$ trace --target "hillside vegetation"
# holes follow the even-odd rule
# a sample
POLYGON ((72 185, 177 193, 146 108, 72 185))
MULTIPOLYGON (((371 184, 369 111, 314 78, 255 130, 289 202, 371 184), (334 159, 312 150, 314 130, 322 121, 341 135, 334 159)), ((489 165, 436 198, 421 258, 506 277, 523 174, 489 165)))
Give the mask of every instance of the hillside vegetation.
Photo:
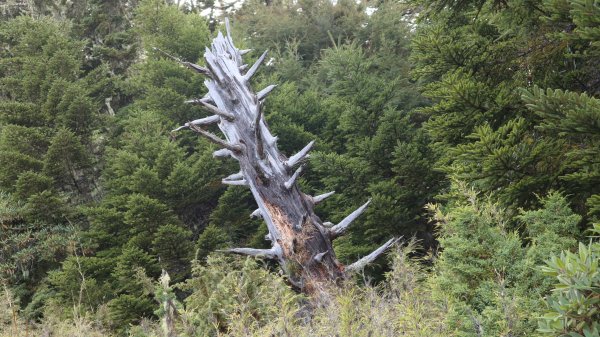
POLYGON ((393 237, 403 237, 386 255, 357 275, 313 297, 296 291, 278 266, 270 261, 226 255, 216 250, 232 247, 270 248, 266 224, 251 216, 257 206, 247 187, 221 185, 221 179, 240 169, 234 161, 212 158, 217 146, 189 131, 170 132, 184 123, 207 115, 207 111, 184 101, 206 95, 205 78, 182 66, 172 58, 203 64, 205 48, 222 28, 222 12, 214 2, 154 0, 7 1, 0 10, 0 336, 547 336, 600 337, 600 2, 596 0, 427 0, 362 2, 348 1, 243 1, 228 10, 237 47, 254 50, 244 57, 250 65, 267 49, 270 55, 251 83, 257 91, 272 83, 279 84, 265 101, 264 115, 281 151, 289 157, 313 140, 317 141, 299 181, 303 192, 313 195, 337 191, 315 209, 321 220, 337 223, 370 198, 370 206, 334 244, 336 256, 343 264, 354 262, 393 237))

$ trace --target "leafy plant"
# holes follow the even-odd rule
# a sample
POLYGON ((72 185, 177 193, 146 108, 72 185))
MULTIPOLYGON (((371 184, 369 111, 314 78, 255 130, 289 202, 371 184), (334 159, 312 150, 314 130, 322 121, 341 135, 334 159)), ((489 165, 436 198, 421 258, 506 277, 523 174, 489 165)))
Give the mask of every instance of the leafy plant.
MULTIPOLYGON (((554 256, 548 261, 546 266, 541 267, 542 272, 557 279, 552 295, 547 298, 549 310, 539 321, 539 331, 551 335, 556 335, 576 337, 600 337, 600 243, 596 237, 590 237, 590 244, 579 243, 578 252, 563 251, 559 256, 554 256)), ((596 224, 593 231, 600 235, 600 224, 596 224)))

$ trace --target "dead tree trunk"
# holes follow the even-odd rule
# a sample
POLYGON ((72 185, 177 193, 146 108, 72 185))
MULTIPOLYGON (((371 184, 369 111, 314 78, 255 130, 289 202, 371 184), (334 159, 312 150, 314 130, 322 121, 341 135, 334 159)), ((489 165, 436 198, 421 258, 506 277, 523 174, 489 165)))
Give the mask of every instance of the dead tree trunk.
POLYGON ((378 249, 355 263, 345 267, 337 260, 332 245, 332 240, 344 234, 350 223, 362 214, 369 202, 363 205, 339 223, 327 228, 314 212, 314 206, 334 192, 312 197, 301 192, 296 182, 301 173, 304 162, 315 141, 308 144, 296 154, 288 158, 281 154, 277 147, 277 138, 271 134, 263 118, 263 100, 276 86, 271 85, 255 93, 250 86, 250 80, 266 57, 266 52, 244 73, 247 66, 243 63, 242 56, 249 51, 238 49, 234 46, 227 21, 227 37, 219 32, 205 52, 206 68, 187 62, 178 61, 208 78, 205 83, 209 93, 203 98, 187 101, 203 107, 214 115, 187 123, 174 131, 188 127, 222 148, 214 153, 214 157, 231 157, 239 162, 240 171, 223 179, 224 184, 246 186, 250 189, 258 205, 253 215, 262 217, 266 223, 269 231, 267 238, 272 244, 272 249, 233 248, 226 251, 233 253, 263 257, 277 260, 287 275, 290 283, 307 293, 313 293, 323 285, 345 278, 348 272, 360 269, 380 255, 397 240, 391 239, 378 249), (209 132, 204 127, 216 123, 226 139, 209 132))

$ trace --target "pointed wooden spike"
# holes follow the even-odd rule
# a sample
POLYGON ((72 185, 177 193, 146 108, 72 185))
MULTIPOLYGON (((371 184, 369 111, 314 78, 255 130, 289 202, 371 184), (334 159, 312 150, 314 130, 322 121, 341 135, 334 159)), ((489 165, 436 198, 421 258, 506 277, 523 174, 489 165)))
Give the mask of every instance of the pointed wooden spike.
POLYGON ((245 50, 241 50, 239 51, 242 56, 252 51, 252 49, 243 49, 245 50))
POLYGON ((229 149, 220 149, 213 152, 213 157, 218 158, 232 157, 232 153, 233 154, 229 149))
POLYGON ((301 166, 296 170, 290 179, 284 183, 285 188, 289 190, 290 189, 293 187, 298 177, 302 171, 303 167, 301 166))
POLYGON ((372 262, 391 247, 394 244, 400 240, 400 238, 392 238, 380 247, 368 255, 351 264, 345 267, 345 271, 350 273, 359 271, 363 269, 366 265, 372 262))
POLYGON ((291 168, 297 164, 305 158, 314 145, 315 141, 311 141, 301 150, 296 154, 291 157, 285 162, 285 166, 289 168, 291 168))
POLYGON ((323 194, 312 197, 313 203, 316 204, 320 203, 321 202, 327 198, 335 194, 335 191, 331 191, 323 194))
POLYGON ((345 232, 351 223, 362 214, 372 200, 370 198, 367 202, 354 211, 339 223, 331 228, 330 233, 332 239, 336 238, 345 233, 345 232))
POLYGON ((327 251, 319 253, 314 256, 314 260, 320 263, 322 262, 323 257, 329 253, 329 251, 327 251))
POLYGON ((216 115, 212 115, 207 117, 191 121, 191 122, 185 124, 191 124, 199 126, 204 125, 208 125, 217 123, 220 121, 220 117, 216 115))
POLYGON ((270 85, 260 91, 256 94, 258 100, 263 100, 271 91, 277 87, 277 85, 270 85))
POLYGON ((225 19, 226 33, 229 40, 232 41, 230 25, 229 18, 227 17, 225 17, 225 19))
POLYGON ((215 135, 209 132, 204 130, 197 126, 190 123, 189 127, 194 131, 200 134, 206 138, 210 141, 231 151, 234 152, 238 152, 242 151, 241 146, 232 144, 229 143, 215 135))
POLYGON ((251 213, 250 216, 252 218, 262 218, 262 214, 260 209, 257 209, 251 213))
POLYGON ((246 180, 245 179, 235 180, 227 180, 223 179, 222 182, 222 183, 226 185, 239 186, 248 186, 248 184, 246 180))
POLYGON ((232 174, 223 179, 224 180, 239 180, 243 179, 243 174, 242 172, 239 172, 232 174))
POLYGON ((260 66, 264 60, 267 54, 267 51, 265 51, 254 64, 248 71, 244 76, 244 80, 248 82, 257 71, 260 66))
POLYGON ((177 132, 183 129, 188 127, 188 124, 187 123, 185 124, 184 125, 172 130, 171 132, 174 133, 172 132, 177 132))
POLYGON ((211 97, 209 96, 204 96, 203 98, 199 98, 191 99, 184 101, 185 104, 189 104, 200 105, 204 103, 210 104, 214 105, 215 103, 211 97))
POLYGON ((241 248, 234 248, 222 250, 217 250, 217 252, 230 253, 258 257, 263 257, 271 259, 277 259, 280 255, 280 249, 274 247, 270 249, 241 248))
POLYGON ((151 48, 155 51, 157 51, 169 58, 179 63, 183 63, 184 62, 180 59, 164 51, 159 48, 155 47, 153 47, 151 48))
POLYGON ((209 76, 211 75, 209 70, 208 69, 208 68, 189 62, 183 62, 182 64, 195 71, 201 74, 209 76))
POLYGON ((184 125, 172 130, 172 132, 175 132, 185 128, 188 128, 190 124, 196 125, 197 126, 201 126, 213 124, 217 123, 220 121, 220 117, 215 115, 195 120, 192 121, 184 124, 184 125))
POLYGON ((219 109, 215 106, 213 105, 200 100, 199 103, 201 106, 210 112, 220 116, 224 118, 229 121, 233 121, 235 118, 235 116, 229 112, 223 111, 219 109))
POLYGON ((152 49, 161 53, 171 59, 189 68, 194 70, 199 73, 210 76, 210 71, 206 68, 190 62, 183 61, 179 58, 172 55, 156 47, 153 47, 152 49))

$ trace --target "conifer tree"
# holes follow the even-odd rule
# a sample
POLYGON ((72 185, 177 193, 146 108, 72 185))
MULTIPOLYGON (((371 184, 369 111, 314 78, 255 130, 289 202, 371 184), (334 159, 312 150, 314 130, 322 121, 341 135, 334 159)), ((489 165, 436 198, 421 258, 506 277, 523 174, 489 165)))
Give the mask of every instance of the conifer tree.
POLYGON ((48 18, 34 19, 23 15, 0 23, 0 51, 2 58, 0 65, 0 155, 2 163, 0 171, 0 186, 6 211, 18 209, 17 215, 7 216, 2 235, 12 256, 1 263, 14 266, 3 270, 2 283, 16 288, 22 307, 35 315, 37 309, 29 309, 27 305, 37 301, 36 293, 48 270, 55 268, 76 245, 81 216, 74 206, 90 199, 94 189, 94 176, 91 165, 99 154, 93 150, 91 134, 100 124, 98 101, 104 101, 102 95, 89 86, 90 81, 101 87, 107 79, 102 72, 87 72, 84 68, 83 42, 71 36, 72 31, 68 24, 48 18))
MULTIPOLYGON (((468 2, 423 1, 425 17, 432 20, 420 22, 413 44, 414 75, 428 80, 423 94, 432 99, 432 105, 419 110, 427 120, 426 128, 433 141, 433 147, 439 155, 438 167, 451 175, 472 184, 479 190, 494 193, 504 205, 515 211, 518 207, 535 207, 537 198, 531 197, 533 193, 544 194, 553 189, 565 190, 580 215, 588 213, 585 199, 596 193, 594 184, 582 180, 580 185, 566 178, 574 170, 588 170, 589 164, 577 160, 567 169, 571 144, 559 133, 543 132, 545 123, 543 114, 529 112, 528 107, 536 106, 529 94, 525 94, 522 100, 519 94, 523 88, 532 91, 549 88, 596 96, 597 69, 591 69, 598 49, 594 43, 585 43, 594 39, 597 24, 584 18, 597 16, 597 8, 576 1, 535 3, 514 1, 506 4, 494 1, 468 2), (579 191, 585 191, 586 197, 579 196, 579 191)), ((564 99, 564 110, 580 109, 591 115, 595 109, 594 105, 581 109, 575 102, 564 99)))

